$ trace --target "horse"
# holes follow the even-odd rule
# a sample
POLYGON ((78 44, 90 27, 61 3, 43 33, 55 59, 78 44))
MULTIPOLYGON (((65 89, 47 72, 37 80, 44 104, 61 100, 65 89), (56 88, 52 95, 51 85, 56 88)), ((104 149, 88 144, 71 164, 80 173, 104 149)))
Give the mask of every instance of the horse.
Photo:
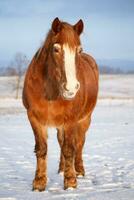
POLYGON ((82 156, 82 152, 86 136, 86 133, 89 127, 91 120, 91 116, 97 102, 98 90, 98 82, 99 76, 98 67, 95 60, 89 55, 83 52, 80 39, 80 36, 83 31, 84 25, 83 21, 80 19, 74 26, 66 22, 62 21, 57 17, 52 22, 51 27, 47 35, 45 40, 39 49, 35 54, 27 70, 24 82, 23 93, 22 98, 24 106, 26 109, 28 118, 30 122, 35 138, 35 151, 37 162, 35 177, 33 181, 33 190, 40 191, 45 190, 47 183, 47 127, 55 127, 57 131, 57 136, 61 152, 58 173, 63 172, 64 176, 64 189, 77 187, 77 176, 81 175, 84 176, 85 172, 82 156))

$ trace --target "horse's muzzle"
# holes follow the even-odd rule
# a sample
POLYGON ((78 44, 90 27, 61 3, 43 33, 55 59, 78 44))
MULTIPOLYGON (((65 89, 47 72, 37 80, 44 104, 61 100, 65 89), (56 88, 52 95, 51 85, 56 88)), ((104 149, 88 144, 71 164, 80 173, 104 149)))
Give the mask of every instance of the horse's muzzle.
POLYGON ((75 89, 68 90, 65 86, 65 84, 63 84, 62 91, 62 95, 64 99, 69 100, 73 99, 76 95, 78 91, 80 88, 80 84, 81 83, 77 82, 75 87, 73 88, 75 89))

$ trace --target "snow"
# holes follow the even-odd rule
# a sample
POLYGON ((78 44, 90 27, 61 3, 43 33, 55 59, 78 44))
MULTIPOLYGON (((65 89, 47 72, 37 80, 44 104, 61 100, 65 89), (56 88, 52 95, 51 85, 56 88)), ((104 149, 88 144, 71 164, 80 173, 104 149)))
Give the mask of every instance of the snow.
POLYGON ((134 99, 134 76, 133 74, 131 75, 101 75, 100 78, 100 84, 99 97, 102 98, 107 98, 112 99, 116 98, 121 99, 134 99))
POLYGON ((91 126, 87 133, 86 143, 83 152, 83 156, 86 174, 85 177, 78 177, 78 185, 77 189, 69 190, 63 190, 63 176, 57 173, 59 160, 59 148, 56 136, 56 130, 52 128, 48 130, 49 134, 48 141, 48 183, 45 192, 32 192, 32 181, 34 177, 36 164, 35 156, 33 152, 34 148, 34 137, 24 109, 22 105, 21 99, 17 100, 5 96, 0 98, 0 200, 48 200, 52 199, 59 200, 134 200, 134 104, 132 88, 128 98, 121 95, 119 99, 114 92, 115 98, 100 98, 98 101, 97 106, 93 114, 91 126))
POLYGON ((106 199, 128 199, 130 200, 134 198, 134 161, 133 157, 134 153, 134 136, 133 132, 134 128, 134 109, 133 105, 98 105, 95 110, 92 121, 92 125, 88 132, 85 147, 83 153, 83 157, 85 165, 86 175, 84 178, 78 178, 78 189, 64 191, 63 187, 63 176, 57 174, 59 155, 59 148, 56 137, 56 129, 49 129, 48 148, 48 182, 46 191, 40 193, 31 191, 32 185, 32 181, 35 171, 35 156, 33 152, 34 146, 34 139, 31 128, 28 121, 24 110, 19 112, 8 113, 0 114, 0 133, 1 137, 0 144, 0 190, 0 200, 5 199, 9 200, 24 199, 80 199, 93 199, 97 200, 106 199))

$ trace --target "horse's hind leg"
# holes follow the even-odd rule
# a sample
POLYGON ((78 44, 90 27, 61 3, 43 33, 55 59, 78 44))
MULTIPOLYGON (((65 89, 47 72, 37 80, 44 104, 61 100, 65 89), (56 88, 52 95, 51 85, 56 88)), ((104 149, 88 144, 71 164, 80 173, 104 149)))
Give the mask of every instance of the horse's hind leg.
POLYGON ((75 156, 75 165, 76 175, 79 176, 83 176, 85 175, 84 164, 83 166, 82 152, 85 141, 85 135, 88 128, 90 124, 90 119, 88 118, 81 122, 76 125, 77 129, 77 131, 75 135, 75 151, 76 149, 75 156))
POLYGON ((77 185, 76 175, 74 167, 74 162, 75 150, 75 146, 74 142, 75 138, 74 133, 75 135, 75 126, 71 127, 67 126, 68 127, 64 127, 64 139, 62 147, 62 152, 65 160, 64 171, 64 189, 66 189, 70 187, 71 187, 75 188, 77 185))
POLYGON ((30 122, 34 133, 35 139, 35 150, 37 161, 37 165, 36 170, 35 177, 33 181, 33 190, 36 190, 41 191, 45 190, 46 185, 47 181, 46 168, 46 163, 47 145, 47 132, 46 128, 42 125, 32 113, 28 111, 28 115, 29 119, 30 122))
POLYGON ((59 128, 61 129, 57 129, 57 137, 60 147, 61 151, 60 152, 60 159, 58 173, 64 172, 64 157, 62 151, 62 147, 64 139, 64 132, 63 128, 59 128))

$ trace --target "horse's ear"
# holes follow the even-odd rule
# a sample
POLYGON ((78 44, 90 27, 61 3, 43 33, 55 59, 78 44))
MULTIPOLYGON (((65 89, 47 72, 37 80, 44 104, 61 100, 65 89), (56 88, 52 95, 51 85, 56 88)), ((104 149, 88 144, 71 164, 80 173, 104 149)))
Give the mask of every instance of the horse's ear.
POLYGON ((61 23, 61 22, 57 16, 52 23, 52 29, 56 35, 58 32, 60 32, 62 24, 61 23))
POLYGON ((83 32, 84 24, 82 20, 80 19, 74 26, 73 25, 74 29, 77 33, 79 35, 83 32))

